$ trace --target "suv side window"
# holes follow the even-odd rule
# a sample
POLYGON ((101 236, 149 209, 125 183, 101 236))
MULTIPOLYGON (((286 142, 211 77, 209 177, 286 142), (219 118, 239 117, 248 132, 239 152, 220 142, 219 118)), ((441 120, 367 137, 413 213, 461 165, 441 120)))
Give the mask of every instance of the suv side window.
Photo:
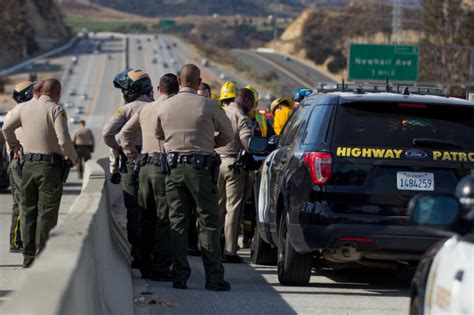
POLYGON ((306 128, 306 123, 309 116, 312 110, 312 106, 300 106, 293 114, 285 127, 280 139, 280 146, 286 146, 298 140, 301 136, 302 132, 304 132, 306 128))
POLYGON ((329 105, 318 105, 314 106, 309 119, 307 131, 303 143, 306 144, 321 144, 326 142, 327 135, 329 123, 331 119, 331 109, 335 106, 329 105))

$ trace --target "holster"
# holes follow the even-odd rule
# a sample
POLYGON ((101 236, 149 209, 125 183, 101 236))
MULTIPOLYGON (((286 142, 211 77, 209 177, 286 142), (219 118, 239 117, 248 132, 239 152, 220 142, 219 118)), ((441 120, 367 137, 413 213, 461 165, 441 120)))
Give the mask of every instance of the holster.
POLYGON ((170 174, 171 170, 171 169, 168 163, 167 156, 166 154, 162 153, 160 155, 159 153, 160 164, 161 170, 163 174, 168 175, 170 174))
POLYGON ((61 174, 62 182, 64 183, 66 182, 70 172, 70 161, 67 159, 63 159, 61 163, 61 174))
POLYGON ((122 173, 128 173, 127 162, 128 158, 126 156, 123 152, 119 152, 118 160, 118 164, 119 172, 122 173))
POLYGON ((216 183, 218 182, 219 172, 220 165, 222 161, 219 155, 215 154, 214 156, 213 154, 211 161, 212 161, 211 168, 212 180, 215 184, 216 183))
POLYGON ((24 165, 26 159, 24 154, 23 147, 20 147, 19 154, 19 159, 16 161, 17 165, 17 173, 20 178, 22 177, 22 169, 24 165))
POLYGON ((136 178, 138 178, 141 167, 140 159, 136 158, 138 159, 136 160, 133 168, 133 176, 136 178))

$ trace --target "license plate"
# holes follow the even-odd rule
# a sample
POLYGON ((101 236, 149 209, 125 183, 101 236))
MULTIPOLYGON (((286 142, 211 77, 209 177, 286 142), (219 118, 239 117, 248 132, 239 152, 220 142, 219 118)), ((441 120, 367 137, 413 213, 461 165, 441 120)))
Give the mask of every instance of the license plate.
POLYGON ((434 173, 410 172, 397 172, 397 189, 400 190, 426 191, 434 191, 434 173))

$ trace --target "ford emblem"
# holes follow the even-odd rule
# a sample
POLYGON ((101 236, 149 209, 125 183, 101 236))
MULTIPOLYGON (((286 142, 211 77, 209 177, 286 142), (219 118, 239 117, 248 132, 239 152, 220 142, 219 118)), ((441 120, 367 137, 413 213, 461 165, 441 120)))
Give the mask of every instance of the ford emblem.
POLYGON ((404 155, 409 158, 416 159, 423 159, 427 157, 429 155, 425 152, 420 150, 407 150, 409 151, 405 151, 404 155))

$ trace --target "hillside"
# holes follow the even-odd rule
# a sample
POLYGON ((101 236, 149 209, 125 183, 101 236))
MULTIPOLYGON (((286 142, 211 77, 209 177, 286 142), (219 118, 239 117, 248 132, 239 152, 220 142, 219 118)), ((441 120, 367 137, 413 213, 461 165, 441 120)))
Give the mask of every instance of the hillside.
MULTIPOLYGON (((349 42, 386 43, 391 41, 391 17, 392 5, 383 5, 373 2, 366 2, 352 1, 349 5, 339 7, 313 6, 303 11, 283 33, 276 45, 278 51, 309 59, 333 74, 339 74, 346 69, 346 61, 348 53, 349 42), (385 11, 385 18, 380 14, 385 11)), ((421 37, 421 20, 417 19, 418 9, 410 8, 404 8, 404 16, 405 16, 402 35, 404 43, 418 43, 421 37)))
POLYGON ((269 14, 277 14, 282 17, 295 16, 305 7, 300 0, 275 0, 271 1, 265 0, 205 0, 201 1, 189 0, 138 0, 134 1, 124 0, 93 0, 94 3, 104 5, 116 9, 140 15, 164 17, 194 15, 210 15, 214 14, 231 15, 240 14, 250 16, 265 16, 269 14))
POLYGON ((2 26, 0 29, 0 42, 5 43, 0 50, 0 66, 11 64, 18 60, 38 53, 68 39, 70 35, 70 32, 63 22, 61 14, 53 0, 18 0, 14 1, 0 1, 0 23, 2 26))

